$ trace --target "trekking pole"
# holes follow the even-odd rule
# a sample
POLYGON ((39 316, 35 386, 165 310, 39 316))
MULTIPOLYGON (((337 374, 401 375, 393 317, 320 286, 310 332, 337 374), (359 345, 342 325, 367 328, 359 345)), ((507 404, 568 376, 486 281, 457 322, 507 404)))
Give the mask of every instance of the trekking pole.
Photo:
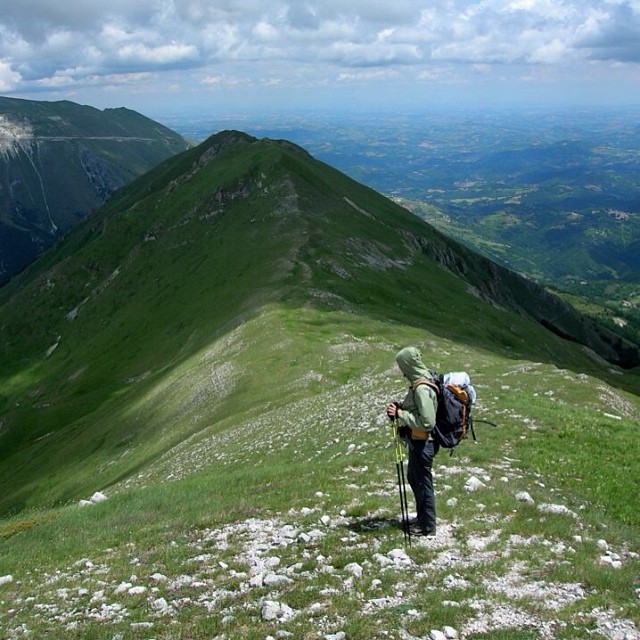
POLYGON ((402 491, 404 503, 403 529, 406 543, 408 543, 408 547, 411 548, 411 532, 410 527, 408 506, 406 484, 405 480, 404 463, 402 458, 400 464, 401 475, 402 485, 402 491))
POLYGON ((469 415, 468 422, 469 422, 469 426, 473 439, 473 441, 477 443, 477 439, 474 427, 474 420, 471 415, 469 415))
POLYGON ((411 546, 411 533, 409 527, 408 507, 404 467, 404 454, 402 448, 402 444, 398 432, 397 419, 392 422, 392 431, 395 448, 395 457, 401 510, 402 526, 404 535, 405 545, 411 546))
POLYGON ((469 429, 471 432, 474 442, 477 442, 477 439, 474 427, 475 422, 487 424, 497 428, 497 424, 487 420, 473 418, 470 414, 468 419, 469 425, 469 429))
POLYGON ((473 419, 477 422, 487 424, 494 427, 498 427, 499 426, 495 423, 487 420, 481 419, 473 419))

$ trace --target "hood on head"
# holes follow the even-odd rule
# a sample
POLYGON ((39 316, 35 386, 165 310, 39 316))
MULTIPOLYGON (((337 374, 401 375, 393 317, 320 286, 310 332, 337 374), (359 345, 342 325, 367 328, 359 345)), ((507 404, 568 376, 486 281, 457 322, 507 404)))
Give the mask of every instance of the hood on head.
POLYGON ((408 379, 411 383, 415 382, 418 378, 425 377, 429 377, 429 369, 423 364, 420 351, 415 347, 409 347, 404 348, 396 354, 396 361, 401 371, 408 379))

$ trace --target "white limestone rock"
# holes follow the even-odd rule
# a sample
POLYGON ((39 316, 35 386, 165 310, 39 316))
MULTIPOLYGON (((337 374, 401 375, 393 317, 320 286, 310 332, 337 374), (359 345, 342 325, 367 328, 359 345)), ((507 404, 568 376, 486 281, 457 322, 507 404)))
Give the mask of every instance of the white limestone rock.
POLYGON ((538 505, 538 509, 540 512, 547 513, 563 515, 567 515, 574 518, 578 517, 576 513, 567 508, 566 506, 558 504, 542 503, 538 505))
POLYGON ((351 574, 357 578, 361 578, 363 574, 363 567, 357 563, 353 562, 355 563, 350 563, 345 566, 344 569, 346 572, 351 574))
POLYGON ((475 476, 471 476, 466 482, 463 488, 465 492, 469 493, 477 491, 485 487, 486 486, 480 479, 475 476))
POLYGON ((284 622, 291 619, 295 616, 295 611, 286 604, 271 600, 267 600, 262 603, 261 614, 262 619, 266 621, 273 621, 284 622))
POLYGON ((528 504, 533 505, 535 501, 534 500, 530 494, 526 491, 521 491, 517 493, 516 494, 516 500, 520 502, 524 502, 528 504))

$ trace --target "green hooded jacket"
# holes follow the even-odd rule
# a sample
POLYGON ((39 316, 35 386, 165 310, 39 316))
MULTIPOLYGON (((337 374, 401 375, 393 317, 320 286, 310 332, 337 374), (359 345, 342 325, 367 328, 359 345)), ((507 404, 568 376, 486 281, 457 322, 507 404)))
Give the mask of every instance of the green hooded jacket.
POLYGON ((428 385, 423 384, 413 387, 420 378, 430 378, 430 370, 423 364, 420 351, 414 347, 406 347, 396 354, 396 361, 402 373, 411 385, 402 403, 402 408, 397 412, 400 424, 422 432, 430 432, 435 425, 437 406, 437 396, 435 390, 428 385))

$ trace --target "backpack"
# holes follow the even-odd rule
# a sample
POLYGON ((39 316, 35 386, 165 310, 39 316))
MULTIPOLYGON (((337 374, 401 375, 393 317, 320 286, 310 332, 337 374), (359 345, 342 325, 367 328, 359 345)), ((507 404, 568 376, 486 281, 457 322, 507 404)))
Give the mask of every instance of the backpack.
POLYGON ((436 424, 432 432, 433 439, 441 446, 450 450, 452 456, 453 450, 471 432, 474 439, 476 439, 471 414, 472 405, 477 397, 467 372, 451 372, 444 375, 430 372, 431 378, 420 378, 414 385, 414 389, 421 384, 427 384, 436 391, 438 403, 436 418, 436 424))

